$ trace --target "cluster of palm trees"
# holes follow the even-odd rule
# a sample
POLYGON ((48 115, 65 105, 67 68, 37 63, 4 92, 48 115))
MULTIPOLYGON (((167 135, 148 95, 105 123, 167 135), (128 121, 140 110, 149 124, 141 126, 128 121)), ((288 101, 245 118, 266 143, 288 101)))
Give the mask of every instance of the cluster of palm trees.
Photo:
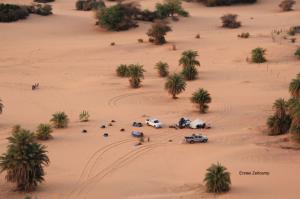
POLYGON ((31 191, 35 189, 39 183, 43 182, 45 173, 43 167, 48 165, 50 161, 47 155, 46 147, 38 143, 37 142, 34 133, 30 132, 29 130, 23 129, 19 126, 15 126, 17 127, 13 128, 12 135, 8 138, 9 144, 6 152, 0 156, 0 166, 1 172, 6 172, 5 179, 9 182, 16 184, 16 190, 21 191, 31 191))
MULTIPOLYGON (((197 67, 199 67, 200 63, 197 59, 198 55, 199 56, 197 51, 189 50, 183 52, 181 57, 179 61, 179 65, 183 67, 181 73, 175 73, 169 74, 169 67, 168 63, 160 61, 155 66, 155 70, 156 68, 160 77, 166 77, 165 88, 167 92, 171 95, 173 99, 177 99, 177 96, 185 90, 187 85, 186 81, 194 80, 198 77, 198 72, 197 67)), ((117 67, 116 72, 118 76, 123 77, 129 77, 129 81, 132 88, 136 88, 140 87, 141 81, 144 77, 144 70, 142 65, 136 64, 132 64, 128 66, 123 64, 117 67)), ((212 100, 210 95, 207 91, 201 88, 194 92, 191 98, 191 102, 199 105, 200 113, 206 113, 209 107, 208 105, 212 100)))
POLYGON ((296 141, 300 142, 300 74, 298 74, 291 82, 289 86, 289 91, 291 95, 291 98, 287 101, 286 101, 282 98, 277 99, 273 104, 274 114, 268 118, 267 124, 269 129, 269 134, 272 135, 280 135, 285 133, 292 132, 291 133, 296 141))

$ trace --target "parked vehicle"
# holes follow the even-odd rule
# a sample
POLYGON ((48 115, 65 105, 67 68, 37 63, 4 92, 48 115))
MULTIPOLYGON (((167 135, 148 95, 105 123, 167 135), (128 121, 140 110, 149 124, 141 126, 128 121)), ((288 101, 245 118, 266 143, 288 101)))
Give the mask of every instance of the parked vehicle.
POLYGON ((206 127, 206 122, 202 120, 198 119, 196 119, 189 124, 190 128, 197 129, 201 129, 206 127))
POLYGON ((145 123, 149 126, 152 126, 156 128, 162 128, 162 124, 159 120, 154 118, 149 118, 151 119, 146 119, 145 123))
POLYGON ((132 131, 132 133, 131 133, 133 137, 135 137, 139 138, 144 137, 144 136, 143 132, 137 131, 132 131))
POLYGON ((198 134, 194 134, 191 136, 186 136, 185 138, 185 142, 192 144, 197 142, 200 143, 206 143, 208 141, 208 137, 206 136, 205 136, 198 134))
POLYGON ((180 129, 185 128, 189 128, 190 126, 191 120, 187 118, 181 118, 178 123, 178 126, 180 129))

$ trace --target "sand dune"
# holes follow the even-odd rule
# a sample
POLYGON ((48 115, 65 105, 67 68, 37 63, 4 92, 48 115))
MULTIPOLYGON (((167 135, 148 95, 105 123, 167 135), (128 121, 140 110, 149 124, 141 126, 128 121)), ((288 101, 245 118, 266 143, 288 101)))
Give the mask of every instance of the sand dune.
MULTIPOLYGON (((124 32, 107 32, 94 25, 93 12, 81 12, 74 10, 74 0, 57 0, 53 5, 54 15, 49 17, 33 16, 14 23, 0 24, 0 96, 5 105, 5 110, 0 116, 0 153, 4 152, 7 144, 6 138, 14 124, 20 124, 26 128, 34 130, 39 123, 48 121, 52 113, 60 110, 66 112, 71 119, 70 128, 55 131, 53 140, 43 143, 47 146, 51 163, 46 169, 46 181, 32 195, 42 199, 79 198, 126 198, 131 199, 166 198, 226 198, 235 199, 248 198, 299 199, 300 163, 299 151, 282 149, 266 143, 279 138, 270 138, 261 133, 267 117, 271 112, 271 106, 274 100, 280 97, 288 98, 288 84, 298 71, 299 61, 293 55, 299 41, 294 44, 279 40, 274 42, 271 37, 271 31, 275 29, 288 28, 293 25, 299 25, 299 1, 293 12, 279 12, 276 0, 261 0, 254 5, 208 8, 196 3, 183 3, 184 7, 190 12, 191 16, 171 23, 173 31, 167 35, 168 44, 161 46, 137 42, 138 38, 148 39, 145 34, 151 23, 140 23, 140 27, 124 32), (145 115, 157 117, 168 125, 174 123, 182 116, 193 118, 201 118, 211 123, 214 128, 201 132, 209 137, 209 143, 201 145, 182 144, 183 136, 195 132, 191 130, 177 130, 167 128, 156 130, 149 127, 143 127, 144 134, 151 137, 151 143, 138 147, 134 147, 135 140, 130 137, 132 120, 145 121, 145 115), (182 51, 192 49, 199 51, 201 65, 199 78, 195 81, 189 82, 186 90, 177 100, 173 100, 164 89, 164 79, 158 77, 154 67, 155 63, 161 60, 169 63, 171 72, 181 71, 178 61, 182 51), (233 186, 231 192, 217 196, 206 193, 202 183, 206 168, 218 161, 225 165, 231 173, 233 186), (116 77, 115 69, 118 64, 142 63, 147 72, 140 89, 131 89, 127 79, 116 77), (200 115, 189 99, 192 93, 200 87, 207 89, 213 98, 208 115, 200 115), (219 17, 226 13, 237 13, 243 25, 240 29, 229 30, 221 28, 219 17), (254 47, 266 47, 268 63, 260 65, 247 63, 246 58, 254 47), (91 121, 83 124, 78 121, 78 113, 84 109, 91 113, 91 121), (242 176, 239 172, 253 170, 270 172, 268 176, 242 176), (109 122, 112 118, 117 121, 113 126, 104 130, 99 128, 101 124, 109 122), (238 39, 237 34, 250 31, 250 39, 238 39), (40 89, 33 92, 30 86, 36 82, 40 82, 40 89), (174 51, 170 50, 171 44, 175 44, 179 50, 174 51), (109 132, 110 136, 106 138, 101 137, 104 132, 109 132), (88 130, 87 134, 80 133, 83 128, 88 130), (197 33, 201 35, 201 39, 194 39, 197 33), (120 132, 119 128, 125 128, 126 132, 120 132), (110 46, 110 42, 115 42, 116 46, 110 46)), ((5 183, 4 174, 0 174, 0 198, 23 198, 24 194, 10 192, 12 186, 5 183)), ((156 1, 141 1, 141 7, 153 8, 156 1)), ((0 0, 0 2, 30 3, 30 0, 0 0)))

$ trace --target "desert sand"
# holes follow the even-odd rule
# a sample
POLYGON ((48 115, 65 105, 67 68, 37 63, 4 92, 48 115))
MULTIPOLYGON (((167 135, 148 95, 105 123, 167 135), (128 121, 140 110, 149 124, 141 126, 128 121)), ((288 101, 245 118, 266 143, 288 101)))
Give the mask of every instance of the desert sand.
MULTIPOLYGON (((31 195, 40 199, 94 198, 117 199, 175 199, 179 198, 188 199, 200 198, 261 199, 296 199, 300 197, 300 151, 280 148, 280 139, 287 136, 269 137, 262 133, 267 117, 271 114, 273 101, 280 97, 289 98, 288 85, 290 81, 299 71, 299 60, 292 56, 300 40, 293 44, 284 40, 272 40, 271 31, 275 29, 285 29, 300 23, 299 0, 293 12, 280 12, 277 0, 261 0, 254 5, 208 8, 198 3, 183 3, 184 8, 190 12, 191 18, 182 18, 177 22, 171 22, 172 30, 166 37, 169 43, 161 46, 136 42, 140 38, 147 40, 145 33, 151 24, 146 22, 140 22, 138 28, 123 32, 108 32, 96 26, 93 12, 81 12, 74 9, 75 0, 57 0, 52 4, 54 15, 47 17, 35 16, 13 23, 0 23, 0 96, 5 106, 4 112, 0 116, 0 153, 5 152, 11 127, 17 123, 33 131, 39 123, 48 122, 52 114, 57 111, 65 111, 70 119, 70 128, 53 131, 54 139, 43 143, 47 146, 51 163, 46 169, 45 181, 31 195), (197 50, 201 64, 199 78, 188 83, 186 91, 179 95, 178 100, 173 100, 164 89, 165 79, 158 77, 157 72, 154 68, 155 63, 161 60, 169 63, 171 72, 181 71, 178 61, 182 52, 189 49, 197 50), (212 124, 213 128, 201 132, 209 137, 208 144, 182 144, 183 137, 198 131, 188 129, 180 130, 166 128, 158 129, 143 126, 142 131, 151 138, 151 142, 138 147, 134 146, 136 140, 131 137, 131 122, 136 121, 144 122, 147 116, 159 118, 166 126, 177 122, 180 117, 200 118, 212 124), (211 164, 221 162, 231 173, 232 189, 229 193, 218 195, 209 194, 205 192, 203 181, 206 170, 211 164), (117 65, 136 63, 143 64, 146 71, 141 89, 133 89, 129 87, 128 79, 116 77, 115 70, 117 65), (208 114, 201 115, 189 99, 192 93, 200 87, 207 89, 213 98, 208 114), (227 13, 237 13, 243 25, 240 29, 222 29, 219 17, 227 13), (250 64, 245 61, 252 49, 258 47, 266 48, 268 62, 264 64, 250 64), (78 114, 83 110, 88 110, 91 116, 91 122, 79 123, 78 114), (269 175, 240 175, 241 171, 254 171, 269 172, 269 175), (252 36, 248 39, 241 39, 236 36, 242 32, 249 32, 252 36), (106 124, 112 119, 116 120, 112 127, 101 129, 101 124, 106 124), (40 82, 40 89, 32 92, 31 85, 36 82, 40 82), (176 44, 177 51, 171 50, 171 44, 176 44), (108 139, 102 136, 104 132, 110 133, 108 139), (201 35, 201 39, 194 39, 197 33, 201 35), (82 134, 81 129, 87 129, 88 133, 82 134), (115 42, 116 46, 110 46, 110 42, 115 42), (126 132, 120 132, 120 128, 125 128, 126 132)), ((12 192, 13 185, 6 183, 3 172, 0 176, 0 198, 24 198, 25 194, 12 192)), ((139 0, 143 8, 154 8, 156 1, 139 0)), ((30 0, 0 0, 0 2, 30 3, 30 0)))

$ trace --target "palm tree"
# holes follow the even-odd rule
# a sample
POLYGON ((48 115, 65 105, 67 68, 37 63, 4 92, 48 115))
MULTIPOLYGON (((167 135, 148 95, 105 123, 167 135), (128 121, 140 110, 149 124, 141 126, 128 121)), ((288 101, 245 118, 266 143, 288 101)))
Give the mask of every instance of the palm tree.
POLYGON ((296 78, 292 80, 289 86, 289 90, 292 96, 297 98, 300 99, 300 74, 298 74, 296 78))
POLYGON ((228 169, 226 168, 219 163, 215 164, 212 164, 207 170, 204 181, 206 183, 206 187, 208 191, 208 192, 219 193, 226 192, 230 190, 231 181, 230 177, 230 173, 226 170, 228 169))
POLYGON ((171 94, 173 99, 174 99, 178 98, 175 96, 177 95, 184 91, 186 87, 186 83, 184 79, 181 75, 175 73, 171 75, 167 78, 167 80, 165 84, 165 89, 169 92, 167 93, 171 94))
POLYGON ((136 64, 132 64, 128 66, 129 76, 129 81, 132 88, 138 88, 140 86, 141 80, 143 77, 144 79, 144 74, 145 70, 144 70, 142 65, 136 64))
POLYGON ((0 100, 0 115, 3 111, 4 106, 1 99, 0 100))
POLYGON ((56 112, 58 113, 54 113, 52 116, 52 119, 49 121, 52 123, 55 128, 66 128, 68 125, 69 120, 67 115, 63 112, 56 112))
POLYGON ((19 131, 13 133, 11 137, 8 138, 9 142, 7 152, 0 156, 0 164, 1 172, 7 172, 5 177, 8 182, 15 183, 17 190, 22 191, 30 191, 35 189, 39 183, 43 182, 45 173, 43 167, 49 165, 49 159, 46 153, 45 146, 37 144, 33 133, 29 131, 24 129, 20 129, 19 131))
POLYGON ((278 135, 282 134, 287 133, 290 128, 291 124, 291 118, 289 114, 288 113, 288 103, 282 98, 280 98, 276 100, 273 105, 273 108, 275 111, 274 115, 269 117, 267 121, 267 124, 270 130, 269 135, 278 135))
POLYGON ((158 72, 161 77, 164 77, 168 76, 169 72, 168 70, 169 66, 168 63, 166 63, 161 61, 159 62, 155 65, 155 67, 158 71, 158 72))
POLYGON ((289 112, 292 118, 292 122, 290 130, 293 135, 294 139, 299 142, 300 142, 300 100, 296 98, 293 98, 288 101, 289 106, 289 112))
POLYGON ((198 72, 196 68, 196 66, 200 66, 200 62, 196 59, 198 55, 198 51, 188 50, 182 53, 182 56, 179 61, 179 65, 181 65, 183 66, 183 70, 182 73, 187 80, 194 80, 198 74, 198 72))
POLYGON ((53 131, 51 125, 47 124, 39 124, 38 128, 37 126, 36 134, 36 138, 40 140, 47 140, 52 138, 51 132, 52 133, 53 131))
POLYGON ((204 113, 208 110, 209 106, 207 104, 211 102, 212 100, 209 93, 207 93, 209 92, 203 89, 201 87, 198 91, 194 92, 191 98, 192 103, 195 103, 199 105, 200 113, 204 113))

